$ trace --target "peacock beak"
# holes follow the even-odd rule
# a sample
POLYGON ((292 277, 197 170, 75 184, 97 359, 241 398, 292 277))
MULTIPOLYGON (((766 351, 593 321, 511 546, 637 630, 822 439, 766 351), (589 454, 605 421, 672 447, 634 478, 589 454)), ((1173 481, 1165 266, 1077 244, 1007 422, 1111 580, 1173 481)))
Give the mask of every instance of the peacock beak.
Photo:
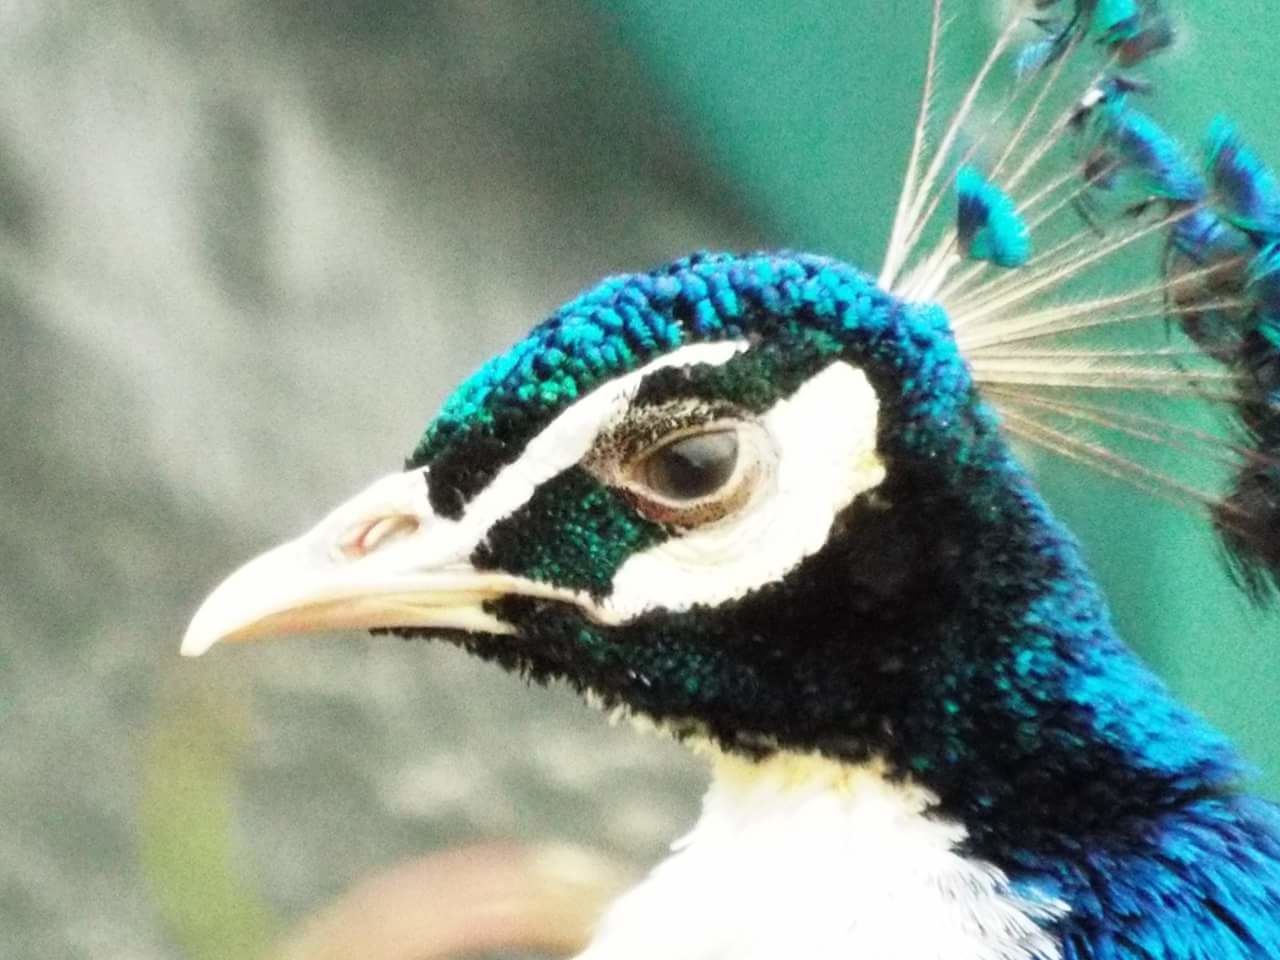
POLYGON ((509 594, 547 593, 546 588, 504 573, 476 570, 468 561, 477 537, 466 523, 440 517, 430 508, 423 471, 416 470, 383 478, 330 513, 310 531, 251 560, 216 587, 197 610, 185 634, 181 654, 197 657, 218 642, 239 642, 294 633, 360 628, 399 627, 448 629, 492 633, 513 633, 512 628, 485 609, 485 602, 509 594))

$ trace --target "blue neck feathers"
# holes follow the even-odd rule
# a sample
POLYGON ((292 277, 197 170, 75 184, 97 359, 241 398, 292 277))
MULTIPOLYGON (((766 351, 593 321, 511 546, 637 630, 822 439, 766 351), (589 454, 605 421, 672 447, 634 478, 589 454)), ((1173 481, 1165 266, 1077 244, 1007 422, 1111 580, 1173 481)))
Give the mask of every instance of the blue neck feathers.
POLYGON ((912 744, 933 740, 931 748, 903 760, 922 775, 969 828, 972 852, 1000 865, 1018 884, 1063 899, 1072 909, 1057 925, 1065 960, 1211 957, 1220 960, 1280 957, 1280 817, 1273 806, 1235 793, 1245 770, 1225 739, 1179 703, 1121 642, 1073 540, 1053 518, 1012 456, 992 457, 991 485, 977 492, 971 506, 976 516, 998 515, 1003 545, 974 552, 971 609, 943 629, 937 640, 951 650, 938 652, 940 713, 965 718, 902 738, 912 744), (948 676, 941 664, 984 664, 973 676, 948 676), (964 691, 965 706, 946 701, 948 687, 964 691))

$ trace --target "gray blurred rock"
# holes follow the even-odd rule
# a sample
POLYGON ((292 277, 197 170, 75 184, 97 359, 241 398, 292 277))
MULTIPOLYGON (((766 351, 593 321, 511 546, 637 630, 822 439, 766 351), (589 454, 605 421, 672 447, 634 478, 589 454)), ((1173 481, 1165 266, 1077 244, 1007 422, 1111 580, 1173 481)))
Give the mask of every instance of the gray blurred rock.
POLYGON ((315 907, 367 870, 426 848, 489 837, 562 838, 598 844, 640 862, 652 858, 690 815, 701 775, 676 747, 609 728, 563 691, 537 691, 448 649, 359 638, 217 652, 198 663, 179 662, 176 649, 185 620, 208 586, 249 554, 297 530, 372 477, 397 467, 446 390, 473 366, 598 275, 643 266, 699 246, 752 246, 755 236, 729 190, 704 168, 630 59, 578 3, 220 2, 28 1, 0 11, 0 378, 4 407, 0 469, 0 924, 9 957, 163 957, 180 955, 144 860, 149 744, 207 688, 247 716, 247 739, 233 750, 235 868, 246 890, 288 921, 315 907))

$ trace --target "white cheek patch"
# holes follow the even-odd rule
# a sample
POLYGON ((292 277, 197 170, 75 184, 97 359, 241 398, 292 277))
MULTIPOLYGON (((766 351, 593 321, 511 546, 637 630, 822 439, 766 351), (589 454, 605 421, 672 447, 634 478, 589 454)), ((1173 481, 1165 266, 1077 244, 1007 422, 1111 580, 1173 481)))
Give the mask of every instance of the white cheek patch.
POLYGON ((716 605, 780 579, 824 545, 836 516, 858 496, 882 483, 886 470, 876 451, 879 399, 863 371, 838 360, 805 383, 790 398, 780 401, 760 419, 777 452, 773 478, 741 511, 717 522, 690 531, 628 558, 614 576, 612 593, 601 606, 606 619, 626 621, 652 608, 682 611, 699 604, 716 605))

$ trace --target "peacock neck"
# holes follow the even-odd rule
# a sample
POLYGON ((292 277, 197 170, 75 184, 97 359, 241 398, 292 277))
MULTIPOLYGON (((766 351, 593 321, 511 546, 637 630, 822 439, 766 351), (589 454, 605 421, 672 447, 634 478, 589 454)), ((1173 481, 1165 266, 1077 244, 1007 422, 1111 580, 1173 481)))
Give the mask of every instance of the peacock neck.
POLYGON ((985 490, 976 488, 969 506, 974 532, 964 602, 938 623, 929 654, 933 668, 920 672, 922 709, 903 713, 901 743, 913 745, 895 760, 939 795, 940 806, 967 824, 972 847, 1000 860, 1031 848, 1047 850, 1076 848, 1082 837, 1140 828, 1140 822, 1195 800, 1232 790, 1241 777, 1241 763, 1226 740, 1180 703, 1118 637, 1107 608, 1075 542, 1053 516, 1019 465, 1010 456, 998 461, 985 490))

